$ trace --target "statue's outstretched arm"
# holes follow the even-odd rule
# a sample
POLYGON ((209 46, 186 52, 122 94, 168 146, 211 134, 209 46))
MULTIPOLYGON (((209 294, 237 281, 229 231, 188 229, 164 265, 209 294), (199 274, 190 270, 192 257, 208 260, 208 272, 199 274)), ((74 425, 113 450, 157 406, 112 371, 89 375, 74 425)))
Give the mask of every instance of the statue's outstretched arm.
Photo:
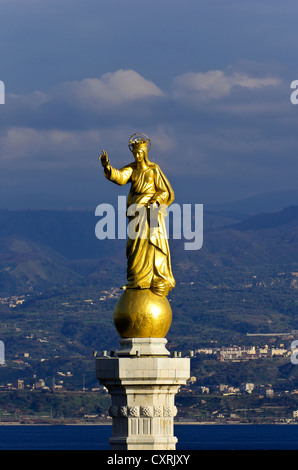
POLYGON ((112 167, 109 162, 109 158, 106 151, 103 150, 101 156, 100 154, 99 158, 101 161, 101 163, 104 168, 104 174, 106 178, 115 183, 119 185, 123 185, 129 183, 132 172, 132 166, 128 165, 119 170, 115 168, 112 167))

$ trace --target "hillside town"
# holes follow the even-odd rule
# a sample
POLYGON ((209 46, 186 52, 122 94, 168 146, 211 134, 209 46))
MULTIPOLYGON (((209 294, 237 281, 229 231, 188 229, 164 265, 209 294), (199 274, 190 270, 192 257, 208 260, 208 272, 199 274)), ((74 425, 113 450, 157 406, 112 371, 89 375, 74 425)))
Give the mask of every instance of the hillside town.
MULTIPOLYGON (((281 358, 286 359, 290 364, 294 349, 286 346, 283 342, 278 345, 271 346, 267 344, 263 345, 246 347, 248 346, 235 345, 228 347, 211 347, 199 348, 194 351, 190 351, 190 355, 195 359, 210 360, 214 360, 220 363, 237 363, 269 358, 281 358)), ((34 373, 27 382, 23 378, 19 378, 14 382, 0 383, 0 390, 14 390, 27 388, 32 390, 37 389, 47 389, 60 390, 64 388, 64 381, 74 376, 74 371, 56 371, 55 374, 59 380, 57 382, 51 380, 51 384, 46 384, 45 379, 41 378, 37 379, 34 373)), ((20 371, 24 368, 31 369, 33 362, 36 363, 36 358, 31 358, 29 351, 25 351, 5 361, 5 356, 0 364, 1 367, 20 367, 20 371)), ((251 383, 245 383, 240 386, 228 385, 221 384, 214 388, 217 392, 230 393, 250 392, 255 389, 255 385, 251 383)), ((188 390, 195 385, 197 389, 199 386, 199 377, 192 376, 188 381, 186 387, 188 390)), ((211 389, 205 386, 201 386, 201 393, 209 393, 211 389)), ((38 360, 41 363, 46 363, 48 359, 42 358, 38 360)), ((37 338, 39 342, 47 342, 47 339, 37 338)), ((181 358, 181 353, 174 351, 173 355, 179 355, 181 358)), ((97 388, 92 388, 92 390, 100 390, 97 388)), ((295 389, 292 393, 298 393, 295 389)))
POLYGON ((241 361, 254 360, 267 357, 273 357, 277 356, 282 357, 290 357, 292 353, 292 350, 285 347, 286 346, 282 343, 277 347, 271 347, 266 344, 263 346, 256 346, 246 347, 238 346, 211 348, 201 348, 196 350, 195 353, 199 355, 209 356, 213 357, 222 362, 231 361, 241 361))

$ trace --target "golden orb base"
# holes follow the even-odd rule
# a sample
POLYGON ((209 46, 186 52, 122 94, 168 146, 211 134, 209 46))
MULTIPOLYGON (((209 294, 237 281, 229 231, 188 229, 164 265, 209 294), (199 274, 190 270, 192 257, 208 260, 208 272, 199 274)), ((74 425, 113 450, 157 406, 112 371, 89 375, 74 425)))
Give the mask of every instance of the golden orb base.
POLYGON ((117 331, 121 338, 164 338, 168 332, 170 328, 172 320, 172 309, 166 296, 162 297, 155 294, 149 289, 127 289, 118 300, 114 312, 114 323, 117 331))

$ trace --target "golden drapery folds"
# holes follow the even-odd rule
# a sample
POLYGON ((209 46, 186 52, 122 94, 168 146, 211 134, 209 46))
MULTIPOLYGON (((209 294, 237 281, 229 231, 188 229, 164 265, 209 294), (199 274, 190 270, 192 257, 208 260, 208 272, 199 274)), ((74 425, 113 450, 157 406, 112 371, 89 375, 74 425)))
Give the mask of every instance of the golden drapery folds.
POLYGON ((137 141, 130 146, 135 157, 135 161, 118 170, 110 165, 106 154, 106 159, 103 163, 105 177, 112 182, 119 185, 131 184, 127 202, 127 215, 129 223, 134 221, 135 217, 138 217, 138 224, 143 226, 137 229, 132 238, 128 235, 126 250, 127 262, 127 283, 123 289, 149 289, 154 293, 160 296, 166 295, 176 284, 172 273, 170 253, 166 230, 165 221, 166 212, 165 207, 170 205, 174 200, 174 192, 168 180, 158 165, 148 160, 147 153, 147 143, 143 141, 137 141), (157 214, 153 224, 150 213, 153 203, 157 214), (139 212, 135 209, 139 206, 145 211, 139 212), (146 216, 140 217, 141 212, 146 216))

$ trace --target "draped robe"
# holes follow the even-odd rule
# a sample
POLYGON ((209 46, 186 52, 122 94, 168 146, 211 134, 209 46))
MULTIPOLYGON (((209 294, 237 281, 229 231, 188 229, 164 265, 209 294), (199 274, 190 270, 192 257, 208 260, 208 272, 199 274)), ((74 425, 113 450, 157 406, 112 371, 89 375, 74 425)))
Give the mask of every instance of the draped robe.
POLYGON ((138 169, 136 163, 132 162, 119 170, 110 166, 104 170, 105 177, 116 184, 123 185, 131 182, 131 186, 127 202, 127 216, 130 223, 138 215, 137 211, 134 215, 129 208, 136 204, 147 207, 153 197, 162 208, 158 212, 157 223, 150 224, 149 209, 146 209, 146 217, 142 228, 143 232, 139 229, 139 235, 137 234, 132 239, 128 236, 126 248, 127 264, 127 283, 124 289, 133 288, 150 289, 159 296, 167 295, 170 290, 175 286, 175 282, 172 272, 169 246, 166 231, 165 220, 166 212, 165 207, 170 205, 174 200, 174 192, 169 182, 157 164, 151 162, 146 169, 142 170, 138 169))

